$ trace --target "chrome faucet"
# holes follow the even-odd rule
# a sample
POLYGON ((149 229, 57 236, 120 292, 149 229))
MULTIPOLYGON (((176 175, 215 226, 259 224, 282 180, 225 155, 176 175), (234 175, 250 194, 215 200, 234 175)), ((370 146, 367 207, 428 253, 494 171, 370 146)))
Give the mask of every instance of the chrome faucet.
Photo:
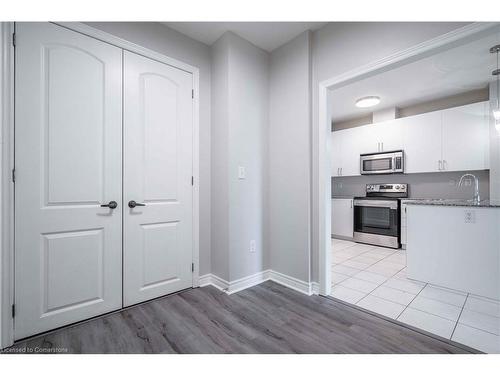
POLYGON ((462 175, 459 181, 458 186, 462 186, 464 178, 468 177, 472 177, 474 180, 474 191, 473 202, 475 203, 479 203, 480 201, 479 185, 479 181, 477 177, 474 175, 469 173, 462 175))

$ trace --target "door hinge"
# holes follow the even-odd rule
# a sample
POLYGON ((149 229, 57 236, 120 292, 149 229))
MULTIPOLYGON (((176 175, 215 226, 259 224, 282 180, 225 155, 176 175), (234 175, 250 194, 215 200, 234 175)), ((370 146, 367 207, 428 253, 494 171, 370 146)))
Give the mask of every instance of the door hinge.
POLYGON ((12 169, 12 181, 14 184, 16 179, 15 176, 16 178, 15 173, 15 169, 16 168, 12 169))
POLYGON ((192 91, 192 99, 194 99, 194 88, 192 91))
POLYGON ((192 186, 194 186, 194 176, 192 176, 191 181, 192 186))
POLYGON ((12 43, 15 48, 16 45, 16 33, 13 33, 12 36, 12 43))
POLYGON ((194 272, 194 263, 192 263, 191 271, 194 272))
POLYGON ((15 304, 13 304, 12 307, 12 318, 16 317, 15 316, 15 304))

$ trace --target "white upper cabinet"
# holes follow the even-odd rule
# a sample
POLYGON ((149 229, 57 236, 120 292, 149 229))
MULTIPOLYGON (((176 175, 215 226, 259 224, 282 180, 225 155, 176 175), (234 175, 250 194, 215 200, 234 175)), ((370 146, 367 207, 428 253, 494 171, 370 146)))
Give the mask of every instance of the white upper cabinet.
POLYGON ((489 118, 488 116, 489 102, 481 102, 449 109, 442 111, 442 168, 446 171, 483 170, 489 168, 489 118))
POLYGON ((340 176, 340 171, 342 163, 342 150, 341 146, 342 146, 343 131, 331 132, 331 144, 332 162, 331 167, 332 165, 332 176, 340 176))
POLYGON ((341 146, 342 154, 341 176, 355 176, 360 175, 360 154, 364 152, 364 143, 366 140, 366 130, 364 126, 362 127, 358 127, 345 130, 345 134, 341 137, 342 144, 341 146))
POLYGON ((377 141, 377 145, 379 148, 379 152, 387 152, 391 151, 400 150, 403 148, 403 128, 400 120, 390 120, 375 125, 373 132, 377 141))
POLYGON ((446 171, 482 170, 489 169, 489 102, 482 102, 408 117, 332 132, 333 140, 332 154, 333 160, 332 176, 353 176, 360 175, 359 166, 359 155, 366 153, 385 152, 403 149, 405 154, 405 173, 422 173, 446 171))
POLYGON ((403 136, 403 147, 405 154, 405 173, 420 173, 440 171, 441 167, 442 132, 441 123, 441 112, 432 112, 410 117, 401 119, 401 125, 403 136))

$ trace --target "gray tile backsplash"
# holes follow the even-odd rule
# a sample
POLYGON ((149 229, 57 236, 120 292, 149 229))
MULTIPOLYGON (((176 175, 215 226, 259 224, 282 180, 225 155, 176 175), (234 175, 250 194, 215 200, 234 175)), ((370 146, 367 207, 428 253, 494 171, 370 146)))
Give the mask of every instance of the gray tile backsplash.
POLYGON ((454 199, 467 199, 472 198, 473 192, 473 186, 466 186, 458 187, 458 182, 461 176, 465 173, 471 173, 478 177, 480 189, 481 199, 489 199, 489 170, 482 170, 480 171, 446 172, 441 172, 414 174, 403 174, 374 176, 376 175, 345 177, 332 177, 332 196, 365 196, 365 184, 376 183, 409 183, 409 198, 431 198, 454 199))

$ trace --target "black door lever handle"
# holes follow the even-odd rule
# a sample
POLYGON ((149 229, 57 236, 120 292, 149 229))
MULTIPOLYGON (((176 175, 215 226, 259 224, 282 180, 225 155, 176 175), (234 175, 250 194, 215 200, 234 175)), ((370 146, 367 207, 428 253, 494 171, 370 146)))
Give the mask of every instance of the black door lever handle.
POLYGON ((128 206, 129 208, 133 208, 137 206, 146 206, 145 204, 141 203, 137 203, 136 201, 132 200, 128 202, 128 206))
POLYGON ((111 209, 116 209, 118 205, 116 201, 111 201, 107 204, 101 204, 100 207, 109 207, 111 209))

